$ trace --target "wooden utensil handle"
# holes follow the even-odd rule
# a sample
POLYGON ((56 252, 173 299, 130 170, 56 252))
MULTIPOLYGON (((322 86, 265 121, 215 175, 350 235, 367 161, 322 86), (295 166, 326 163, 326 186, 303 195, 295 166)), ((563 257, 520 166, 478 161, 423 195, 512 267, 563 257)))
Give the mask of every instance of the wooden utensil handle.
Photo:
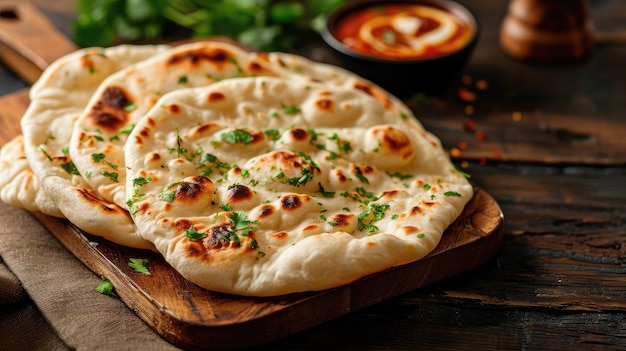
POLYGON ((34 83, 39 77, 44 69, 51 63, 62 56, 76 50, 76 45, 68 38, 57 30, 37 8, 27 1, 21 0, 0 0, 0 60, 29 84, 34 83))

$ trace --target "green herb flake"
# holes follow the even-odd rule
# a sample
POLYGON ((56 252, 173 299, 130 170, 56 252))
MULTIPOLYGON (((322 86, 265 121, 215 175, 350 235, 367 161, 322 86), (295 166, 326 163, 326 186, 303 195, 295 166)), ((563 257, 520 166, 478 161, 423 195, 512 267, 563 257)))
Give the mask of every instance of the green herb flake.
POLYGON ((102 153, 95 153, 90 155, 93 161, 97 163, 104 159, 105 157, 106 156, 102 153))
POLYGON ((221 140, 228 142, 230 144, 240 144, 249 145, 254 139, 251 134, 247 131, 242 129, 236 129, 230 132, 222 133, 220 136, 221 140))
POLYGON ((134 128, 135 126, 135 124, 129 124, 118 131, 118 134, 130 134, 134 128))
POLYGON ((281 135, 280 136, 280 131, 276 129, 267 129, 269 130, 265 130, 264 133, 271 141, 275 141, 279 139, 281 135))
POLYGON ((288 106, 284 105, 283 108, 283 113, 288 114, 286 115, 295 114, 301 112, 301 110, 298 106, 292 105, 288 106))
POLYGON ((149 261, 148 259, 136 258, 130 258, 129 261, 128 265, 132 268, 137 272, 150 276, 152 275, 151 273, 146 266, 147 265, 149 261))
POLYGON ((63 163, 60 165, 62 169, 63 169, 68 173, 74 175, 80 175, 80 174, 74 163, 71 161, 70 161, 66 163, 63 163))
POLYGON ((116 172, 102 171, 101 174, 102 175, 109 178, 113 181, 115 182, 119 182, 119 179, 118 181, 119 174, 116 172))
POLYGON ((321 183, 318 183, 319 188, 318 191, 319 192, 321 193, 323 197, 330 198, 334 198, 336 194, 336 192, 330 192, 325 190, 321 183))
POLYGON ((423 233, 418 233, 417 236, 417 238, 421 239, 425 237, 426 235, 423 233))
POLYGON ((104 277, 102 277, 102 282, 94 289, 101 294, 105 295, 110 296, 113 294, 113 285, 109 280, 104 277))
POLYGON ((463 196, 459 193, 454 191, 446 191, 448 192, 444 192, 444 196, 460 197, 463 196))
POLYGON ((360 181, 364 183, 369 184, 369 182, 368 178, 364 176, 360 168, 358 166, 356 169, 356 176, 360 181))
POLYGON ((396 37, 395 33, 391 30, 385 30, 384 32, 383 30, 382 37, 383 41, 387 44, 391 44, 395 43, 396 39, 396 37))
POLYGON ((202 239, 206 237, 208 234, 203 232, 199 232, 192 226, 185 231, 185 235, 188 240, 193 241, 197 241, 202 239))
POLYGON ((126 112, 131 112, 137 109, 137 105, 136 104, 132 102, 128 102, 124 107, 123 110, 126 112))
POLYGON ((178 78, 178 83, 179 85, 183 85, 188 83, 188 76, 184 75, 183 75, 178 78))
POLYGON ((427 191, 431 189, 433 187, 429 184, 427 183, 423 185, 423 189, 427 191))
POLYGON ((404 180, 412 178, 414 176, 411 174, 405 174, 398 172, 390 173, 392 172, 387 172, 388 175, 393 178, 397 178, 401 180, 404 180))
POLYGON ((366 209, 357 216, 358 220, 358 226, 359 230, 365 230, 370 232, 374 232, 379 229, 373 223, 383 218, 386 212, 390 206, 389 204, 380 204, 370 203, 368 208, 366 209))

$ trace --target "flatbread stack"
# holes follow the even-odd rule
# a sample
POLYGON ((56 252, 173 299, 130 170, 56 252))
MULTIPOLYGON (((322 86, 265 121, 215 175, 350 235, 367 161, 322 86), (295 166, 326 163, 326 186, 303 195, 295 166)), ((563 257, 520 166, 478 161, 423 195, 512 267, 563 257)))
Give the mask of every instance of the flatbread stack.
POLYGON ((86 232, 121 245, 157 251, 182 276, 205 289, 237 295, 270 296, 332 288, 393 267, 421 259, 435 248, 447 227, 459 216, 474 193, 471 185, 454 167, 437 138, 426 131, 403 103, 379 87, 343 69, 284 53, 251 53, 225 42, 202 41, 176 47, 124 45, 105 49, 82 49, 53 63, 31 90, 31 103, 22 120, 23 134, 4 146, 0 154, 0 199, 11 205, 64 218, 86 232))

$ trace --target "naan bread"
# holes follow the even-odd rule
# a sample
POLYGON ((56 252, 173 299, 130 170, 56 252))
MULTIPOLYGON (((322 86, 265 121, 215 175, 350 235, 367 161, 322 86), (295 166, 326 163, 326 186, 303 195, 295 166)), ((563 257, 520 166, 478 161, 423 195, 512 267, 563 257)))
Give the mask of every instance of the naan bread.
POLYGON ((472 185, 456 171, 438 142, 413 119, 386 109, 373 97, 357 89, 315 84, 292 79, 259 77, 230 79, 202 88, 178 90, 163 96, 131 132, 125 147, 128 204, 140 234, 153 243, 166 260, 187 279, 209 290, 242 295, 268 296, 336 287, 373 273, 420 259, 434 249, 448 225, 457 218, 473 194, 472 185))
POLYGON ((4 145, 0 151, 0 200, 9 205, 31 211, 38 211, 51 216, 58 217, 64 217, 56 205, 41 188, 29 165, 24 152, 23 136, 19 135, 4 145))
POLYGON ((46 69, 42 76, 32 87, 30 93, 31 102, 21 122, 22 131, 24 136, 24 150, 30 166, 42 188, 66 218, 78 227, 91 234, 103 237, 117 243, 128 246, 142 248, 152 248, 151 244, 137 235, 130 215, 123 208, 101 199, 86 183, 75 167, 69 155, 68 149, 75 119, 81 114, 96 89, 103 80, 116 71, 166 50, 167 46, 133 46, 124 45, 106 49, 92 48, 79 50, 56 61, 46 69))
POLYGON ((104 199, 121 207, 126 207, 126 192, 125 188, 126 174, 123 150, 127 135, 133 127, 156 102, 165 93, 179 89, 192 87, 205 86, 220 80, 241 76, 274 75, 274 73, 251 61, 247 52, 232 44, 214 41, 203 41, 180 46, 122 70, 108 77, 100 86, 84 111, 76 122, 70 145, 70 154, 79 172, 85 176, 85 181, 104 199))

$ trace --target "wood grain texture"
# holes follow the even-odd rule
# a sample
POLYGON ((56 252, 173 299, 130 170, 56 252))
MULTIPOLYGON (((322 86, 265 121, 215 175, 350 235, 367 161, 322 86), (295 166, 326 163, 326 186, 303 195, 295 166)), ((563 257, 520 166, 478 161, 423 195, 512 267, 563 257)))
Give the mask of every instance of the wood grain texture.
POLYGON ((424 259, 372 275, 348 285, 320 292, 303 293, 269 298, 242 297, 207 291, 187 281, 167 264, 160 255, 149 251, 126 248, 80 231, 67 221, 35 213, 35 217, 54 234, 62 244, 95 273, 108 279, 113 283, 117 295, 149 325, 158 333, 171 342, 186 349, 225 349, 257 346, 286 336, 410 291, 478 267, 492 259, 501 246, 503 235, 503 215, 497 203, 484 190, 476 189, 476 194, 466 207, 463 213, 447 230, 438 246, 424 259), (147 258, 151 277, 135 272, 128 264, 130 258, 147 258), (254 337, 247 338, 240 337, 254 329, 254 337))

